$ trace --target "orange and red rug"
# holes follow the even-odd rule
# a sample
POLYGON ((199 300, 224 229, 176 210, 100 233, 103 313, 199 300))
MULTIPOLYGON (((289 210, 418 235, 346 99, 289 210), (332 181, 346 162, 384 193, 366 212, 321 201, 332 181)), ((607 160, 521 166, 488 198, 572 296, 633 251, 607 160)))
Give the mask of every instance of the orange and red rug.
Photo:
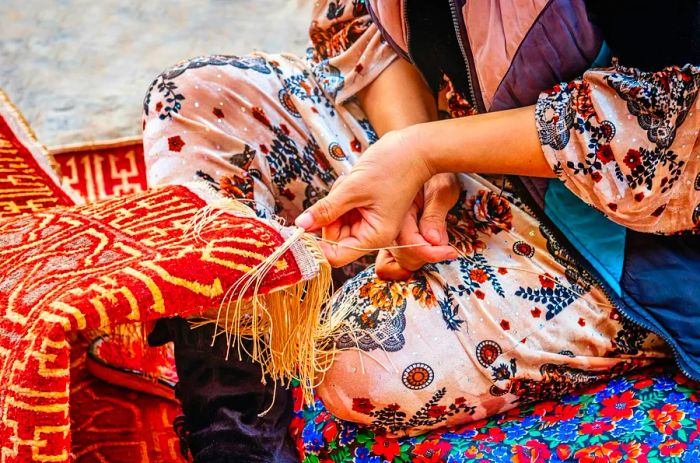
MULTIPOLYGON (((0 324, 0 380, 6 385, 0 392, 0 460, 4 462, 178 461, 177 440, 170 424, 178 409, 171 399, 127 390, 96 379, 89 371, 86 354, 89 343, 102 333, 132 334, 135 345, 143 340, 139 325, 165 316, 201 314, 220 308, 226 297, 242 301, 251 297, 268 298, 265 312, 279 310, 281 319, 288 320, 287 335, 293 336, 299 321, 290 315, 309 317, 309 310, 297 295, 314 285, 323 263, 317 259, 318 250, 302 240, 291 243, 280 226, 257 219, 252 211, 233 204, 221 210, 221 198, 203 185, 174 186, 139 192, 145 185, 138 145, 123 144, 64 151, 57 156, 64 172, 64 180, 55 172, 52 157, 42 148, 11 103, 0 93, 0 324), (227 289, 249 280, 264 261, 268 264, 257 285, 227 294, 227 289), (191 233, 193 221, 204 212, 211 213, 211 204, 218 205, 196 233, 191 233), (80 204, 85 199, 98 199, 124 193, 101 202, 80 204), (83 199, 67 184, 71 183, 82 193, 83 199)), ((116 352, 102 346, 91 353, 105 353, 103 360, 116 352)), ((289 338, 273 336, 289 346, 289 338)), ((126 355, 127 362, 143 358, 126 355)), ((126 351, 133 351, 131 343, 125 342, 126 351)))
POLYGON ((88 201, 92 202, 132 193, 136 193, 146 190, 147 185, 142 142, 140 137, 86 145, 61 147, 50 151, 57 163, 64 182, 74 191, 78 193, 88 201))
MULTIPOLYGON (((67 434, 66 429, 72 429, 72 448, 59 449, 60 457, 67 450, 75 462, 182 462, 178 441, 171 424, 179 409, 175 400, 155 397, 150 394, 123 389, 96 378, 88 372, 86 352, 91 339, 82 337, 73 341, 69 371, 70 388, 50 391, 33 390, 13 385, 7 388, 15 392, 23 392, 24 400, 15 396, 5 402, 4 412, 11 412, 14 408, 49 411, 69 397, 70 427, 53 427, 61 438, 67 434), (42 397, 49 399, 45 404, 38 403, 42 397)), ((4 95, 0 93, 0 208, 0 217, 5 218, 61 206, 69 206, 84 200, 95 200, 145 189, 145 175, 140 144, 136 141, 88 149, 74 148, 60 152, 53 158, 46 152, 20 114, 4 95), (59 167, 64 179, 55 173, 59 167)), ((30 461, 29 454, 21 451, 23 440, 36 449, 30 457, 37 460, 54 461, 57 455, 44 452, 51 442, 52 428, 47 426, 25 439, 18 433, 21 423, 10 424, 3 437, 3 461, 30 461)), ((133 353, 126 356, 123 350, 114 354, 122 365, 135 357, 133 353)), ((167 374, 175 371, 171 359, 165 358, 161 363, 167 374)), ((10 356, 3 353, 3 367, 5 371, 10 356)), ((0 293, 8 293, 10 288, 2 287, 0 293)), ((55 379, 57 372, 53 371, 49 376, 55 379)), ((4 316, 19 318, 6 312, 4 316)), ((8 340, 19 342, 18 336, 8 340)))

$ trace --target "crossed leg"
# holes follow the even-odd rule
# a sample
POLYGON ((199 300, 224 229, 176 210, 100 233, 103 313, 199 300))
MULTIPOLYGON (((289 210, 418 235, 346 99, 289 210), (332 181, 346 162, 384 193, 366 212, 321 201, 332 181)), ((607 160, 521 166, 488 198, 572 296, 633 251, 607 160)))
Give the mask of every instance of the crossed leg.
MULTIPOLYGON (((351 306, 336 343, 342 350, 317 391, 330 411, 342 418, 380 428, 393 435, 420 433, 438 427, 478 419, 524 403, 556 397, 582 386, 669 355, 661 339, 622 318, 608 300, 597 281, 563 249, 554 234, 539 222, 506 179, 461 175, 463 194, 448 218, 450 240, 462 253, 457 260, 426 266, 405 283, 378 280, 371 266, 346 282, 335 296, 334 309, 351 306)), ((241 58, 216 56, 187 61, 161 74, 150 88, 144 106, 144 144, 151 185, 203 180, 229 197, 253 201, 260 216, 277 215, 289 221, 329 190, 336 178, 348 170, 376 137, 356 101, 337 106, 317 68, 293 56, 259 54, 241 58)))

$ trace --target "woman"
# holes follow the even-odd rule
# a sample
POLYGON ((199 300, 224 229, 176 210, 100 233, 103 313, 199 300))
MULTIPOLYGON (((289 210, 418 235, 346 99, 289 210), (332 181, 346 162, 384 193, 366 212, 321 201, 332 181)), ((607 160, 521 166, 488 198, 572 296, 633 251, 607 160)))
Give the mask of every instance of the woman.
MULTIPOLYGON (((517 404, 550 398, 675 353, 679 366, 691 376, 700 377, 700 338, 690 328, 700 309, 692 291, 698 284, 700 209, 700 113, 695 111, 700 79, 700 9, 694 0, 658 6, 653 2, 573 0, 530 2, 479 1, 403 2, 331 0, 315 4, 308 58, 260 53, 243 58, 220 56, 196 59, 176 66, 157 78, 145 98, 144 139, 150 182, 155 185, 203 179, 229 197, 254 201, 260 216, 279 215, 305 229, 323 233, 322 249, 333 266, 346 266, 378 247, 377 263, 349 279, 336 295, 334 306, 354 306, 336 343, 348 349, 339 354, 318 391, 326 406, 339 417, 382 429, 392 435, 413 434, 494 414, 517 404), (603 38, 618 60, 610 67, 603 38), (589 70, 595 60, 608 67, 589 70)), ((184 320, 163 321, 152 340, 175 340, 187 443, 196 461, 294 461, 284 437, 289 396, 278 390, 274 409, 262 418, 255 415, 268 404, 275 386, 262 386, 249 362, 222 362, 209 348, 211 332, 189 331, 184 320)))

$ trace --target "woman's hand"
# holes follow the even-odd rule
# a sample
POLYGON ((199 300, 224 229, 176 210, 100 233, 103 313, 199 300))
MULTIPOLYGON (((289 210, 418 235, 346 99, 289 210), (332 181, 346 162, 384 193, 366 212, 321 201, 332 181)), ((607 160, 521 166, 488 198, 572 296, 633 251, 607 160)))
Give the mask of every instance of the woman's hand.
POLYGON ((368 250, 392 245, 399 235, 417 194, 432 175, 427 165, 420 156, 415 155, 413 148, 400 131, 388 133, 366 150, 348 175, 338 180, 327 196, 319 201, 297 218, 296 225, 308 231, 323 229, 323 238, 340 244, 321 243, 322 249, 332 266, 341 266, 349 263, 368 253, 368 250))
POLYGON ((376 262, 376 273, 381 279, 404 280, 409 278, 413 271, 417 270, 427 263, 433 263, 456 258, 457 254, 455 250, 449 246, 446 222, 447 214, 457 201, 461 190, 460 182, 455 174, 449 173, 436 175, 430 178, 416 197, 405 220, 396 240, 396 245, 416 245, 418 246, 379 251, 376 262))
POLYGON ((297 218, 296 224, 307 230, 323 228, 326 239, 340 242, 342 246, 322 246, 331 265, 344 265, 366 254, 368 248, 389 247, 398 237, 414 199, 424 184, 436 173, 467 172, 554 177, 554 173, 544 156, 534 121, 534 106, 439 121, 417 124, 385 135, 365 152, 347 177, 333 188, 327 197, 321 200, 297 218))

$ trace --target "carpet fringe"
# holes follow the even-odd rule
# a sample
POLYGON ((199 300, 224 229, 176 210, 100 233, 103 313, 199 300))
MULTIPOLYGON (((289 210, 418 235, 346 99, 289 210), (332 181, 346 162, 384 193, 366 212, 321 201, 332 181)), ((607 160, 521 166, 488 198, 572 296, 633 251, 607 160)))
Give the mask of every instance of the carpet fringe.
MULTIPOLYGON (((269 256, 252 269, 227 290, 218 308, 205 313, 201 319, 192 323, 193 329, 210 324, 216 324, 213 344, 218 336, 225 336, 227 347, 227 359, 232 350, 241 360, 245 354, 261 365, 263 375, 261 381, 265 383, 267 377, 286 386, 293 380, 298 380, 306 403, 313 403, 313 389, 321 382, 335 355, 332 336, 340 326, 338 317, 325 314, 332 292, 331 266, 324 256, 314 236, 299 228, 286 229, 291 232, 283 243, 269 256), (260 291, 266 276, 281 257, 297 243, 301 243, 307 255, 314 263, 315 273, 295 284, 264 294, 260 291)), ((206 225, 224 213, 238 214, 249 217, 256 215, 252 209, 238 201, 230 199, 221 199, 198 211, 190 225, 190 231, 198 237, 206 225)), ((272 222, 274 226, 281 227, 278 223, 272 222)))

